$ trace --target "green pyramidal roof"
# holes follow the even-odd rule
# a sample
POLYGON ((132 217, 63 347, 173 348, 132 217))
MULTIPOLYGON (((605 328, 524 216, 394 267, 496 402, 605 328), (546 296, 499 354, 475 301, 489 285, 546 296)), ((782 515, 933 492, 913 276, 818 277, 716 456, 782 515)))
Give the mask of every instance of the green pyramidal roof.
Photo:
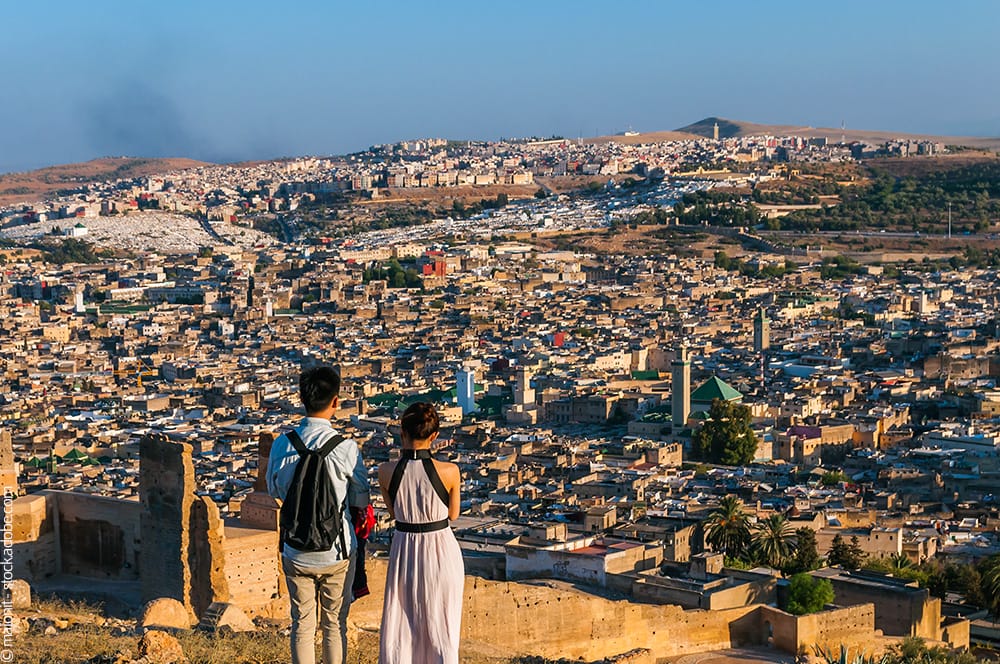
POLYGON ((732 401, 741 400, 743 395, 715 375, 695 390, 691 395, 691 400, 695 402, 700 402, 709 403, 716 399, 727 401, 732 401))

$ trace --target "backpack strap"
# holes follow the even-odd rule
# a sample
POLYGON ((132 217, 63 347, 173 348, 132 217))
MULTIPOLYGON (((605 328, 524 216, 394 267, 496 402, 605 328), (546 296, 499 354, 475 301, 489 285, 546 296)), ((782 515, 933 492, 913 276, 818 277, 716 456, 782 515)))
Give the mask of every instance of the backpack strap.
MULTIPOLYGON (((292 444, 297 453, 302 456, 311 451, 304 443, 296 430, 292 429, 286 433, 286 436, 292 444)), ((317 451, 323 459, 345 439, 344 435, 336 434, 329 438, 317 451)))
POLYGON ((320 456, 324 458, 328 456, 339 444, 345 440, 344 436, 339 434, 335 434, 320 448, 318 452, 320 456))
POLYGON ((422 461, 423 468, 435 491, 446 507, 450 505, 449 495, 437 471, 432 457, 429 450, 420 450, 404 449, 393 473, 387 492, 391 502, 394 505, 399 486, 404 472, 409 461, 418 459, 422 461))
POLYGON ((286 436, 293 446, 293 447, 300 456, 304 456, 310 450, 305 445, 297 431, 293 429, 286 432, 286 436))

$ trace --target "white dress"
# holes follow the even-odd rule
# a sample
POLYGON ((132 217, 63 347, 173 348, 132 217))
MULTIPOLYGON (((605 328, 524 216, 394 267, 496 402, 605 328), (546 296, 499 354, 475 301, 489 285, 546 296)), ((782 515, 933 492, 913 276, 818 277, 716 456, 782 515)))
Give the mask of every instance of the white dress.
MULTIPOLYGON (((450 527, 435 531, 422 533, 395 531, 392 540, 386 580, 380 640, 379 664, 458 664, 458 655, 464 582, 464 566, 460 547, 450 527)), ((394 514, 397 521, 409 523, 427 523, 448 519, 448 508, 436 492, 420 461, 401 461, 408 464, 401 480, 395 500, 394 514)))

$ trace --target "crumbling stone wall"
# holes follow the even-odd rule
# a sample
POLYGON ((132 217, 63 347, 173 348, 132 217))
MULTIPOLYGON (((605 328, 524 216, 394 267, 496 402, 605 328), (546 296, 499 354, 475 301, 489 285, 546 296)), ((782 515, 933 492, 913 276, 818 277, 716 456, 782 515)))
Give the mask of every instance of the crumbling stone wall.
POLYGON ((811 650, 815 646, 836 651, 840 645, 863 648, 871 645, 875 636, 875 607, 868 603, 842 608, 837 608, 802 616, 796 616, 769 606, 760 607, 760 622, 763 636, 770 638, 774 646, 786 652, 796 653, 803 649, 811 650))
POLYGON ((141 596, 144 602, 163 596, 179 600, 192 615, 196 616, 214 602, 228 602, 229 594, 225 573, 224 527, 217 508, 209 499, 195 495, 196 486, 191 444, 171 441, 163 435, 153 434, 143 438, 140 443, 141 556, 140 561, 141 596))
POLYGON ((188 560, 189 567, 192 571, 190 598, 191 605, 196 615, 201 616, 213 602, 227 602, 231 599, 225 570, 226 566, 226 557, 224 551, 224 527, 218 508, 212 500, 206 496, 196 496, 192 504, 190 522, 191 533, 188 560))
POLYGON ((191 576, 188 554, 190 543, 189 522, 195 496, 195 477, 192 459, 192 449, 189 444, 170 441, 163 435, 151 434, 140 440, 140 469, 139 492, 142 507, 141 522, 142 551, 140 564, 142 601, 146 602, 161 597, 170 597, 181 602, 193 613, 189 595, 191 576))
POLYGON ((17 495, 17 476, 15 466, 11 434, 9 430, 5 428, 0 428, 0 492, 7 491, 12 494, 17 495))
POLYGON ((54 504, 49 501, 44 492, 15 499, 12 521, 14 542, 13 554, 14 558, 14 576, 19 579, 34 581, 50 577, 59 573, 61 563, 59 550, 58 517, 54 504))
MULTIPOLYGON (((510 583, 466 577, 461 638, 463 650, 498 656, 536 655, 556 659, 560 658, 589 661, 604 659, 639 648, 648 648, 654 658, 660 658, 763 643, 757 606, 721 611, 685 611, 679 607, 610 600, 577 590, 563 582, 510 583)), ((373 594, 352 604, 349 620, 362 630, 379 629, 386 564, 383 559, 368 559, 369 585, 373 594)))
POLYGON ((106 497, 63 491, 45 491, 15 499, 13 516, 15 576, 28 581, 35 581, 62 574, 101 579, 112 579, 120 581, 139 581, 140 507, 138 503, 106 497))
POLYGON ((58 516, 59 526, 59 551, 62 573, 87 577, 123 580, 139 580, 140 518, 141 506, 137 503, 113 498, 61 491, 52 493, 49 497, 58 516))

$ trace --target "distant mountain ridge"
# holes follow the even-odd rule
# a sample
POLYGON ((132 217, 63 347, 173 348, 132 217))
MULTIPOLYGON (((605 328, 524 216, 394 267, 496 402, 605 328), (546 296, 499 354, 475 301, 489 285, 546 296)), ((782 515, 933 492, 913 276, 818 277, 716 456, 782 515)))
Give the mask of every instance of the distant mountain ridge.
POLYGON ((32 171, 4 174, 0 175, 0 206, 21 202, 32 202, 56 196, 61 191, 110 180, 156 175, 168 172, 212 165, 208 163, 185 158, 107 157, 80 163, 52 166, 32 171))

